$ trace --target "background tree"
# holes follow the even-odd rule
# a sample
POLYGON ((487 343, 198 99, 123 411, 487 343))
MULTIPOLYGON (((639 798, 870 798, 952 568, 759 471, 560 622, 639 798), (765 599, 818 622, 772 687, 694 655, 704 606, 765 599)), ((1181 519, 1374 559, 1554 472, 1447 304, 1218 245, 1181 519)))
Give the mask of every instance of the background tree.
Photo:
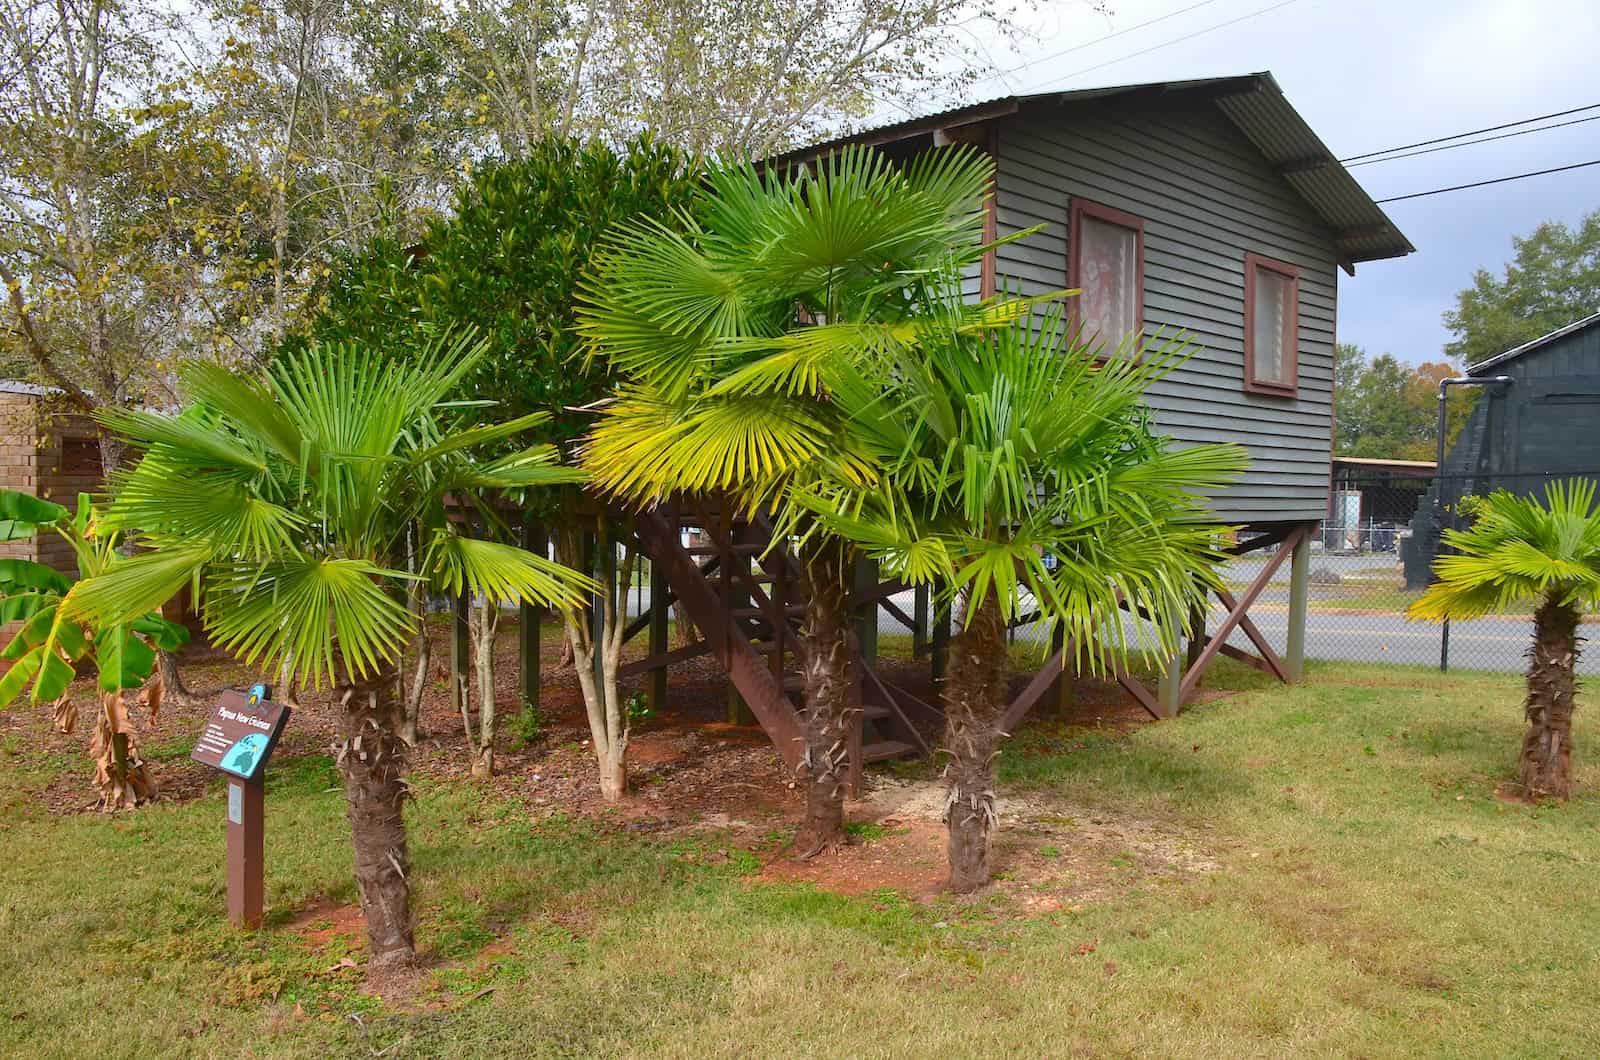
POLYGON ((1475 272, 1472 285, 1458 293, 1456 307, 1443 315, 1443 322, 1455 337, 1445 348, 1445 354, 1469 366, 1600 310, 1600 208, 1584 217, 1575 230, 1556 220, 1543 223, 1526 237, 1513 237, 1514 256, 1499 278, 1482 267, 1475 272))
MULTIPOLYGON (((175 650, 189 638, 187 628, 164 620, 156 610, 124 622, 92 623, 67 617, 60 604, 76 581, 43 564, 16 558, 0 559, 0 622, 22 623, 0 655, 10 666, 0 680, 0 705, 7 705, 31 685, 32 702, 54 701, 56 729, 68 734, 76 727, 77 713, 69 687, 81 669, 92 669, 98 678, 99 704, 89 752, 95 761, 100 810, 116 810, 135 806, 155 796, 156 787, 139 752, 127 696, 135 691, 152 724, 161 708, 164 689, 160 675, 153 677, 158 649, 175 650)), ((80 496, 75 514, 56 504, 13 490, 0 490, 0 540, 22 540, 48 531, 57 534, 73 548, 81 579, 101 575, 125 560, 118 548, 118 535, 101 527, 87 495, 80 496)))
POLYGON ((885 572, 915 584, 939 586, 956 599, 959 622, 944 690, 949 878, 954 891, 969 892, 989 883, 989 837, 996 822, 994 761, 1002 742, 1010 669, 1006 629, 1022 612, 1038 610, 1079 665, 1093 672, 1125 661, 1133 644, 1170 659, 1177 651, 1188 616, 1218 581, 1220 528, 1200 497, 1223 485, 1245 466, 1244 450, 1232 445, 1173 446, 1154 432, 1143 393, 1183 359, 1178 343, 1146 342, 1134 357, 1112 356, 1102 367, 1095 362, 1105 351, 1080 344, 1057 307, 1042 319, 1030 315, 997 332, 977 333, 969 325, 957 278, 951 276, 939 310, 916 321, 919 339, 856 386, 841 388, 838 395, 883 472, 864 487, 837 479, 805 501, 829 530, 853 541, 881 563, 885 572), (1145 621, 1123 622, 1121 607, 1145 621))
MULTIPOLYGON (((673 225, 690 202, 701 172, 691 157, 644 136, 617 152, 602 144, 546 139, 531 144, 524 158, 482 167, 458 193, 450 215, 433 220, 416 248, 386 238, 375 241, 367 254, 352 256, 323 283, 309 333, 320 340, 361 340, 376 346, 417 341, 454 327, 476 326, 483 332, 483 357, 460 384, 459 397, 492 402, 505 415, 543 414, 537 437, 569 453, 595 416, 592 407, 612 392, 613 376, 606 360, 582 357, 576 317, 579 279, 606 235, 633 218, 652 217, 673 225)), ((606 798, 619 798, 626 786, 625 752, 628 721, 616 677, 626 613, 620 602, 635 560, 623 528, 611 525, 609 516, 579 502, 576 489, 524 505, 554 537, 558 560, 597 577, 600 591, 580 607, 563 613, 563 626, 580 682, 606 798), (590 538, 623 545, 621 564, 597 564, 590 538), (596 655, 606 676, 594 680, 596 655)), ((492 693, 492 677, 480 676, 480 697, 492 693)), ((478 746, 486 744, 481 705, 478 746)))
MULTIPOLYGON (((916 343, 928 277, 947 277, 980 256, 984 198, 992 168, 987 159, 963 148, 930 151, 900 168, 875 150, 851 148, 818 162, 813 173, 760 175, 747 165, 713 169, 694 208, 699 220, 684 235, 646 222, 629 227, 597 263, 585 286, 584 333, 595 352, 626 375, 616 400, 607 405, 582 455, 595 484, 634 503, 649 504, 674 494, 731 495, 742 505, 785 509, 788 487, 826 469, 859 483, 875 474, 834 402, 834 393, 869 363, 916 343)), ((858 705, 850 702, 848 598, 851 552, 839 537, 825 532, 807 534, 799 556, 806 592, 803 656, 806 816, 796 848, 811 855, 841 837, 849 728, 858 705)), ((968 308, 967 326, 981 329, 999 311, 988 305, 968 308)))
MULTIPOLYGON (((1437 361, 1407 366, 1388 353, 1369 359, 1361 348, 1346 343, 1338 346, 1335 403, 1337 455, 1362 458, 1431 461, 1436 458, 1437 392, 1439 380, 1457 375, 1454 367, 1437 361)), ((1452 394, 1447 405, 1446 436, 1447 448, 1465 425, 1478 397, 1477 390, 1452 394)))
POLYGON ((1547 485, 1543 502, 1501 491, 1462 502, 1473 523, 1465 530, 1445 529, 1443 541, 1452 551, 1434 561, 1435 582, 1409 609, 1410 616, 1433 621, 1470 619, 1501 612, 1519 601, 1537 600, 1527 676, 1525 710, 1528 726, 1521 750, 1521 782, 1529 798, 1568 798, 1571 786, 1572 722, 1577 690, 1576 671, 1581 641, 1578 632, 1583 613, 1600 603, 1600 510, 1595 506, 1596 484, 1582 479, 1547 485))
POLYGON ((404 805, 408 748, 398 732, 398 661, 415 620, 402 601, 414 575, 405 570, 406 539, 417 526, 424 530, 418 572, 435 591, 480 594, 493 601, 572 605, 587 586, 580 575, 512 546, 462 537, 445 512, 446 496, 466 498, 482 511, 486 493, 574 481, 578 473, 557 466, 554 447, 539 444, 493 460, 477 459, 474 450, 537 426, 537 417, 508 420, 449 433, 442 404, 481 356, 459 339, 436 342, 411 359, 381 358, 365 347, 318 345, 275 361, 264 380, 203 366, 184 380, 197 403, 179 418, 141 411, 107 415, 108 422, 146 450, 141 461, 117 479, 107 521, 115 527, 137 527, 150 549, 75 587, 62 613, 116 623, 144 613, 195 579, 202 585, 204 618, 212 640, 249 666, 288 667, 292 676, 316 686, 329 682, 342 709, 336 752, 344 782, 359 886, 375 970, 412 960, 413 951, 404 805))
POLYGON ((492 147, 512 157, 548 137, 598 138, 615 143, 647 131, 673 145, 700 153, 755 157, 827 134, 882 107, 918 107, 927 97, 957 94, 989 65, 971 35, 977 25, 1006 34, 1012 30, 1002 5, 985 0, 816 0, 800 4, 761 1, 733 4, 704 0, 592 0, 564 5, 537 0, 471 0, 440 10, 455 93, 448 104, 492 134, 492 147))

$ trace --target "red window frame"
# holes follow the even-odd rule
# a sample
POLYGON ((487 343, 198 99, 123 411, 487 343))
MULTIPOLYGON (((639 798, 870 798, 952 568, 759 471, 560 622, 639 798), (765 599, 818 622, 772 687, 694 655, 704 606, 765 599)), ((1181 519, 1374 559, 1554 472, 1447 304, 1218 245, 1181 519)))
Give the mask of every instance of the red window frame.
POLYGON ((1248 252, 1244 259, 1244 307, 1243 314, 1244 388, 1246 392, 1269 396, 1292 397, 1297 396, 1298 366, 1298 322, 1300 269, 1295 265, 1248 252), (1284 326, 1284 379, 1257 379, 1255 369, 1255 337, 1254 316, 1256 305, 1256 277, 1262 269, 1289 280, 1289 299, 1284 326))
MULTIPOLYGON (((1134 303, 1134 332, 1142 332, 1144 326, 1143 307, 1144 272, 1145 262, 1144 219, 1133 214, 1074 196, 1069 205, 1068 262, 1068 288, 1080 288, 1080 237, 1081 221, 1084 216, 1130 230, 1135 234, 1136 255, 1134 303)), ((1068 300, 1068 323, 1075 331, 1079 326, 1079 296, 1068 300)))

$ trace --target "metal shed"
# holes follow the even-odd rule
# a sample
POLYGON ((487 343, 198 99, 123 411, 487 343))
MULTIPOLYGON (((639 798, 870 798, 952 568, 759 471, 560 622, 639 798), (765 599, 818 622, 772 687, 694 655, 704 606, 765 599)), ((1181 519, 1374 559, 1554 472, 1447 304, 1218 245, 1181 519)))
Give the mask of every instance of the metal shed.
POLYGON ((1600 316, 1600 311, 1470 367, 1467 376, 1477 379, 1504 376, 1510 383, 1486 386, 1427 494, 1420 500, 1412 522, 1412 546, 1404 557, 1407 588, 1420 588, 1428 584, 1442 529, 1461 524, 1460 500, 1501 488, 1522 495, 1541 494, 1548 481, 1577 477, 1600 480, 1600 316))

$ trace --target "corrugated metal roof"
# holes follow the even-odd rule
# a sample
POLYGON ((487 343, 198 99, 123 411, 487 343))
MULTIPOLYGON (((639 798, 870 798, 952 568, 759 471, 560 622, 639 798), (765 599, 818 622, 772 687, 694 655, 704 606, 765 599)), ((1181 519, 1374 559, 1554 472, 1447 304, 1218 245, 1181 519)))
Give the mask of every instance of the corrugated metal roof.
POLYGON ((1136 84, 1003 97, 863 131, 790 152, 769 161, 778 164, 800 161, 851 144, 886 144, 924 134, 1050 105, 1079 105, 1101 99, 1135 96, 1198 96, 1213 100, 1221 113, 1228 118, 1333 231, 1342 260, 1348 263, 1397 257, 1414 252, 1414 247, 1289 103, 1270 72, 1259 72, 1240 76, 1136 84))
POLYGON ((1475 376, 1575 332, 1600 323, 1600 312, 1596 312, 1500 354, 1491 357, 1470 366, 1467 370, 1468 374, 1475 376))

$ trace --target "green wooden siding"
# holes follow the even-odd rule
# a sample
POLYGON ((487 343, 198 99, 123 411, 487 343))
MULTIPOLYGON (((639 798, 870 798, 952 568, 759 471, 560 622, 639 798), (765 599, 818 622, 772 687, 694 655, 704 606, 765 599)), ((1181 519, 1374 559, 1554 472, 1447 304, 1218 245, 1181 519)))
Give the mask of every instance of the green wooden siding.
POLYGON ((1007 119, 1000 126, 997 189, 998 231, 1003 235, 1044 221, 1047 230, 1022 243, 1001 247, 997 269, 1000 284, 1020 293, 1038 293, 1066 286, 1068 209, 1071 197, 1080 196, 1145 219, 1144 314, 1146 333, 1188 331, 1195 348, 1193 358, 1151 392, 1159 425, 1181 443, 1235 441, 1247 447, 1253 463, 1244 478, 1214 499, 1219 516, 1231 521, 1319 520, 1326 513, 1332 420, 1331 397, 1337 264, 1332 235, 1235 127, 1211 105, 1171 109, 1126 109, 1080 105, 1007 119), (1292 399, 1246 394, 1243 385, 1243 273, 1246 252, 1282 260, 1300 267, 1298 394, 1292 399))

